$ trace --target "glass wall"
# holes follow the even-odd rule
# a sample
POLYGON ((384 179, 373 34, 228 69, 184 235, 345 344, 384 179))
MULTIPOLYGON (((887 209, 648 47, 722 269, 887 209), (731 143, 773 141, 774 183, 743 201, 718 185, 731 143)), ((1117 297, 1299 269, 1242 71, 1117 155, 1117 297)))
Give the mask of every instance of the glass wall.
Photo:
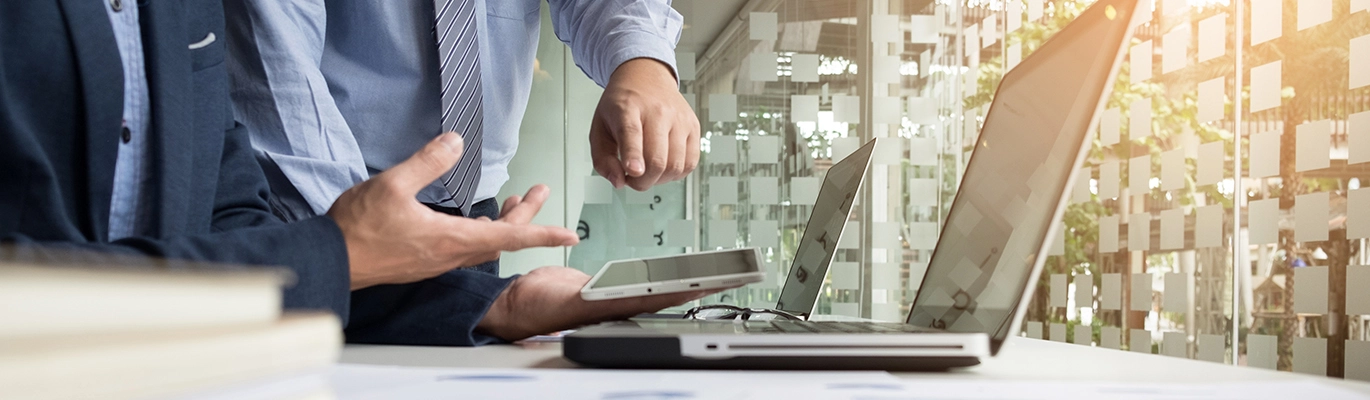
MULTIPOLYGON (((1149 17, 1138 27, 1091 140, 1091 147, 1023 326, 1022 336, 1112 349, 1370 381, 1370 259, 1365 252, 1370 233, 1370 190, 1360 186, 1370 175, 1370 0, 1156 0, 1144 1, 1149 17)), ((555 54, 566 114, 562 117, 565 202, 562 216, 567 226, 588 226, 592 238, 564 256, 569 264, 593 273, 606 259, 740 246, 762 247, 770 274, 766 282, 703 300, 755 306, 774 305, 826 169, 872 138, 885 138, 822 292, 818 313, 901 321, 907 314, 999 78, 1092 4, 1094 0, 676 0, 674 6, 686 16, 685 37, 708 45, 678 54, 683 93, 694 105, 704 133, 701 167, 685 182, 642 193, 608 190, 589 170, 581 124, 597 95, 564 52, 555 54), (701 31, 699 17, 724 6, 739 9, 717 28, 701 31)))

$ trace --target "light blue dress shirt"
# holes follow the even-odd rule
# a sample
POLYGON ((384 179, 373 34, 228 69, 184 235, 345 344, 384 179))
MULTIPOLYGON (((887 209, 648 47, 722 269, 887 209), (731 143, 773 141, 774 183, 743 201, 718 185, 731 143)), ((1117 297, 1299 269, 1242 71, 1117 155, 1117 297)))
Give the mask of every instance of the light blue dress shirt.
POLYGON ((149 234, 151 210, 150 185, 148 123, 150 119, 149 93, 146 75, 138 11, 135 0, 119 0, 120 9, 116 10, 112 2, 105 0, 86 0, 103 2, 111 23, 122 63, 124 85, 122 118, 127 132, 122 132, 116 161, 111 200, 108 239, 113 240, 126 237, 149 234))
MULTIPOLYGON (((254 146, 275 162, 313 209, 299 215, 323 214, 345 189, 402 161, 440 133, 440 91, 436 41, 433 32, 435 10, 433 0, 229 0, 226 5, 229 23, 230 71, 235 117, 248 126, 254 146)), ((520 124, 530 95, 540 23, 540 0, 475 0, 481 56, 484 114, 482 176, 474 200, 492 199, 508 179, 507 167, 517 147, 520 124)), ((633 58, 653 58, 674 67, 674 50, 683 21, 666 0, 549 0, 556 36, 570 46, 578 67, 602 87, 619 65, 633 58)), ((448 196, 437 182, 419 194, 419 201, 434 202, 448 196)))

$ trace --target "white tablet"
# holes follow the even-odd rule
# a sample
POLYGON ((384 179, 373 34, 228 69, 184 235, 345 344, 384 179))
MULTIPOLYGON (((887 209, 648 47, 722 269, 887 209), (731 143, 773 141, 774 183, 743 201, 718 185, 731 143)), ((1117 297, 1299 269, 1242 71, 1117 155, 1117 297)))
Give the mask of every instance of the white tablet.
POLYGON ((760 268, 760 255, 756 248, 740 248, 651 258, 620 260, 607 263, 581 290, 581 297, 586 300, 599 300, 738 286, 763 281, 764 273, 760 268))

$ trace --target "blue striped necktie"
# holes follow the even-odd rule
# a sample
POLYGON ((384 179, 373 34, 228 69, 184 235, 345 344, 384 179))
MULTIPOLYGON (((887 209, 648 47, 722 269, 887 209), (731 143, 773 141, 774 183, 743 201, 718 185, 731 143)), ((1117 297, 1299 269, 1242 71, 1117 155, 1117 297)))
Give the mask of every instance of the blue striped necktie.
POLYGON ((481 158, 482 94, 478 44, 476 27, 475 0, 435 0, 436 13, 435 34, 438 46, 439 63, 441 74, 441 123, 443 131, 458 132, 464 139, 464 152, 457 166, 440 180, 463 215, 468 215, 475 191, 480 179, 481 158))

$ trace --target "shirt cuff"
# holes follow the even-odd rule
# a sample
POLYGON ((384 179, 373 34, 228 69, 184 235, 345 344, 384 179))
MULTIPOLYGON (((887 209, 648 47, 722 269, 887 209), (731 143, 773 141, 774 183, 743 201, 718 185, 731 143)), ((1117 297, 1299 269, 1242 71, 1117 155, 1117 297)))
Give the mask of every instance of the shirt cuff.
POLYGON ((667 40, 653 33, 644 31, 629 31, 618 35, 612 40, 607 48, 618 49, 610 54, 608 58, 604 60, 605 75, 600 82, 597 78, 597 83, 602 87, 607 86, 609 79, 618 67, 630 60, 640 58, 654 59, 661 62, 667 66, 679 86, 679 74, 677 68, 673 42, 667 40))

